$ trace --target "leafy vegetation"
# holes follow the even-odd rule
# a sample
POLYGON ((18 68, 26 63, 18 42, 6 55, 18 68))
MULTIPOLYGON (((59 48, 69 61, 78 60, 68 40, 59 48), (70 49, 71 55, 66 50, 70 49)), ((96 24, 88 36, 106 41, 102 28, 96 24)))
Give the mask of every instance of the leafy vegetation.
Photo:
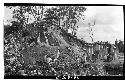
POLYGON ((76 76, 74 75, 83 76, 94 76, 92 75, 100 76, 104 76, 108 75, 106 71, 104 70, 103 66, 104 65, 87 63, 91 61, 89 56, 88 53, 84 47, 85 44, 83 40, 77 39, 75 32, 77 31, 78 25, 77 26, 78 21, 82 18, 84 21, 84 12, 87 8, 80 6, 58 6, 50 8, 46 8, 45 6, 19 6, 18 8, 13 11, 13 17, 17 19, 17 21, 12 21, 12 25, 10 26, 4 26, 4 58, 5 76, 11 75, 15 75, 40 76, 60 76, 65 75, 76 76), (32 23, 28 23, 28 19, 31 19, 25 16, 26 13, 33 15, 34 19, 36 20, 32 23), (72 29, 72 33, 68 33, 67 31, 70 27, 72 29), (87 56, 87 60, 85 60, 86 58, 87 56))

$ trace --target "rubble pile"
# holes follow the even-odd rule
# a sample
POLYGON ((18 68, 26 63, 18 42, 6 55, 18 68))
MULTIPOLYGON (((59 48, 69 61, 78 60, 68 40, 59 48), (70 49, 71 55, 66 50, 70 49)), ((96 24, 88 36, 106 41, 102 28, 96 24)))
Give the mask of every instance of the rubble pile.
MULTIPOLYGON (((33 30, 37 27, 31 27, 29 31, 25 29, 20 30, 20 33, 13 33, 13 30, 8 32, 7 33, 7 29, 4 31, 8 34, 4 37, 4 61, 5 71, 5 75, 20 75, 35 76, 33 75, 42 76, 60 76, 64 75, 69 76, 67 75, 73 76, 77 75, 78 76, 95 76, 93 75, 100 76, 108 75, 105 70, 104 70, 102 65, 96 64, 97 65, 90 64, 90 57, 88 54, 88 53, 84 47, 84 43, 80 41, 80 40, 73 36, 69 33, 62 29, 59 29, 57 33, 57 31, 50 30, 44 31, 44 30, 39 33, 38 33, 37 29, 33 30)), ((10 27, 13 28, 13 26, 10 27)))

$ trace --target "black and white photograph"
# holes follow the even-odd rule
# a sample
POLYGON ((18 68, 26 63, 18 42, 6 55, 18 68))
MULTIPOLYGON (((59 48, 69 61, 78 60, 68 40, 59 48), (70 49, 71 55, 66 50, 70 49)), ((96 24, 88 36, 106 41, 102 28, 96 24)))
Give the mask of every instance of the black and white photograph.
POLYGON ((32 4, 28 3, 22 4, 17 3, 10 4, 4 3, 4 18, 3 24, 4 24, 3 28, 4 32, 3 42, 4 46, 3 52, 4 62, 4 79, 22 79, 20 78, 27 79, 67 79, 96 79, 102 77, 108 79, 112 79, 116 77, 122 77, 124 76, 123 72, 124 68, 123 69, 124 61, 124 13, 123 6, 113 5, 90 5, 92 6, 86 5, 75 5, 55 4, 51 5, 45 4, 32 4))

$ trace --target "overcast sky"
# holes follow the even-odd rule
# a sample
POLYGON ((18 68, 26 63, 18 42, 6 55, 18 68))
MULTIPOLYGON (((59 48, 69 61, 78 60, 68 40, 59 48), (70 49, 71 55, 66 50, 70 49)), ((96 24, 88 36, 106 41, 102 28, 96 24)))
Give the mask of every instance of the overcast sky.
MULTIPOLYGON (((94 41, 108 41, 112 43, 114 43, 115 40, 118 39, 124 40, 124 29, 123 12, 123 7, 121 6, 85 6, 87 9, 84 14, 85 14, 85 18, 84 22, 82 21, 80 21, 78 25, 79 25, 78 34, 77 33, 78 38, 84 38, 84 40, 88 41, 86 42, 91 42, 91 39, 90 39, 88 31, 89 27, 88 26, 88 21, 89 23, 91 19, 96 20, 96 23, 94 27, 93 28, 94 34, 93 39, 94 37, 94 41)), ((12 8, 11 10, 7 8, 3 9, 5 10, 4 19, 4 24, 8 24, 7 20, 10 21, 12 20, 12 8)), ((32 19, 32 16, 31 17, 32 19)))
POLYGON ((92 19, 96 20, 96 23, 94 27, 93 28, 94 38, 93 36, 95 42, 96 41, 108 41, 112 43, 115 43, 113 42, 117 39, 115 38, 119 39, 124 40, 124 28, 123 13, 123 7, 119 6, 87 6, 86 9, 87 7, 87 11, 85 13, 86 18, 85 19, 84 23, 82 22, 79 23, 80 29, 79 27, 78 33, 78 37, 80 38, 84 38, 86 41, 91 42, 91 40, 88 33, 88 25, 87 25, 91 18, 92 19))

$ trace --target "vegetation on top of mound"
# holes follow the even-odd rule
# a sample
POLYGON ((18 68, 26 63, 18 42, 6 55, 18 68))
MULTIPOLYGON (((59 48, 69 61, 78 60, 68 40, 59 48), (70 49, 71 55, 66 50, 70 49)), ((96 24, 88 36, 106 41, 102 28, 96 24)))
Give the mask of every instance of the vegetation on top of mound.
POLYGON ((26 7, 28 6, 19 6, 19 8, 13 12, 14 16, 13 17, 17 19, 17 22, 13 21, 11 26, 4 26, 4 57, 5 75, 31 75, 52 76, 56 76, 69 75, 73 76, 78 75, 83 76, 100 75, 98 76, 108 75, 101 65, 86 64, 86 62, 89 62, 90 60, 88 53, 84 47, 85 41, 83 41, 79 39, 78 40, 75 33, 76 31, 77 23, 79 19, 84 17, 84 12, 87 8, 80 6, 59 6, 50 8, 46 8, 43 6, 39 8, 42 10, 37 10, 37 7, 32 6, 26 7), (33 23, 28 23, 28 18, 24 17, 27 12, 32 15, 34 16, 35 20, 33 23), (71 28, 72 29, 72 33, 68 33, 67 29, 71 28))

